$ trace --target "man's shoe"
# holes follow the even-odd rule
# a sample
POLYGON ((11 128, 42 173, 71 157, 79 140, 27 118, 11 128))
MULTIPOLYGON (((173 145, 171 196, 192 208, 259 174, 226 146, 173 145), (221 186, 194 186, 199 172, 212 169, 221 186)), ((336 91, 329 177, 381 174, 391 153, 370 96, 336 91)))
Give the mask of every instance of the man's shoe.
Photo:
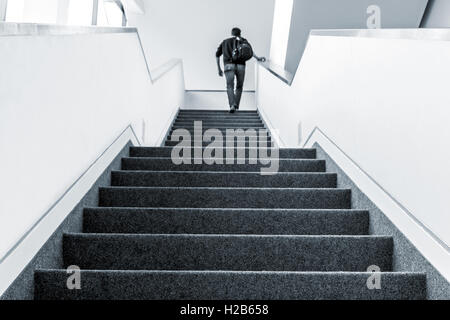
POLYGON ((235 108, 236 107, 232 106, 230 107, 230 111, 228 112, 233 113, 235 112, 235 108))

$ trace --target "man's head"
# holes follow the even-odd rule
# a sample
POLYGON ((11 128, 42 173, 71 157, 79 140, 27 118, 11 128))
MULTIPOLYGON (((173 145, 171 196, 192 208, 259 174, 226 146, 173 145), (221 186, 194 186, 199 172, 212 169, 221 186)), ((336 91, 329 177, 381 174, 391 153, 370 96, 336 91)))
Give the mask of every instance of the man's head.
POLYGON ((238 37, 242 36, 241 35, 241 31, 238 27, 234 27, 232 30, 232 32, 231 32, 233 36, 238 37))

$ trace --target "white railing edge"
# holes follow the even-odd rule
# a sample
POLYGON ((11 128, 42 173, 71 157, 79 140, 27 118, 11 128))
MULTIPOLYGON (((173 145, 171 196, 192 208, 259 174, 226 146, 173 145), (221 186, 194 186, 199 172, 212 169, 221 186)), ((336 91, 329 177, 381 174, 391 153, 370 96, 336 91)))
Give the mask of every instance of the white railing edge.
POLYGON ((129 142, 136 146, 142 145, 130 123, 114 140, 92 163, 59 198, 48 210, 35 221, 32 225, 10 248, 0 259, 0 296, 2 295, 34 257, 50 237, 95 183, 104 171, 129 142))
POLYGON ((311 132, 303 145, 304 148, 311 148, 316 142, 356 185, 383 213, 435 268, 446 280, 450 282, 450 250, 449 246, 418 219, 403 205, 384 188, 346 153, 328 136, 320 129, 320 128, 315 127, 311 132))

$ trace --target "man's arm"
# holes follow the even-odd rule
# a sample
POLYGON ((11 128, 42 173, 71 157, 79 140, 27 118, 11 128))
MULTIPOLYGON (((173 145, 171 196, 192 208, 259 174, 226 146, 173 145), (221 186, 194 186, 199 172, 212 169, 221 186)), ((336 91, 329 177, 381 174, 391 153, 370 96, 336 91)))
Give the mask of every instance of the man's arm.
POLYGON ((216 60, 218 69, 218 73, 221 78, 223 76, 223 72, 221 68, 220 61, 220 57, 216 57, 216 60))
POLYGON ((221 78, 223 76, 223 72, 221 68, 220 61, 220 57, 221 57, 223 53, 222 44, 224 43, 221 43, 218 48, 216 52, 216 61, 218 69, 218 73, 221 78))
POLYGON ((256 59, 260 62, 265 62, 266 60, 266 58, 264 57, 259 57, 255 54, 253 54, 253 57, 256 59))

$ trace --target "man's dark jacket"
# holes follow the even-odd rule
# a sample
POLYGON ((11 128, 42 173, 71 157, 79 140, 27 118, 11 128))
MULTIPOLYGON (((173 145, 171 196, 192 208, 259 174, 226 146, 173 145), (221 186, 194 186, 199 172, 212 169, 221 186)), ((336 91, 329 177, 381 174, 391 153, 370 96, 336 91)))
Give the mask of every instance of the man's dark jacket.
MULTIPOLYGON (((247 63, 244 61, 239 61, 233 62, 232 58, 232 54, 233 50, 237 44, 237 42, 235 45, 236 37, 230 37, 232 38, 225 39, 219 46, 216 52, 216 57, 219 57, 223 55, 223 59, 224 65, 227 64, 231 64, 235 63, 236 64, 244 65, 247 63)), ((248 42, 247 40, 241 37, 239 41, 242 42, 248 42)))

